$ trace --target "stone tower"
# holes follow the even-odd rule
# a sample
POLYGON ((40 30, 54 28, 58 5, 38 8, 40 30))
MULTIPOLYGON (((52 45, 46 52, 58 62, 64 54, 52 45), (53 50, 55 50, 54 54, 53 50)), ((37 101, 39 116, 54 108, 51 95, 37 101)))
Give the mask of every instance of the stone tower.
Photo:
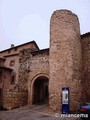
POLYGON ((70 11, 66 10, 57 10, 52 14, 50 24, 50 63, 50 70, 49 93, 49 100, 50 108, 51 110, 60 111, 62 107, 62 96, 61 91, 62 93, 62 87, 69 87, 70 91, 70 96, 69 94, 70 100, 70 110, 73 110, 71 111, 77 110, 78 104, 80 103, 82 99, 81 92, 83 92, 83 88, 81 87, 82 83, 82 64, 81 57, 82 59, 81 45, 81 41, 79 24, 78 17, 70 11))
POLYGON ((83 55, 82 53, 83 66, 83 70, 84 80, 83 78, 84 82, 84 89, 86 96, 86 101, 89 102, 90 102, 90 32, 88 33, 87 33, 81 36, 82 44, 82 51, 83 55))

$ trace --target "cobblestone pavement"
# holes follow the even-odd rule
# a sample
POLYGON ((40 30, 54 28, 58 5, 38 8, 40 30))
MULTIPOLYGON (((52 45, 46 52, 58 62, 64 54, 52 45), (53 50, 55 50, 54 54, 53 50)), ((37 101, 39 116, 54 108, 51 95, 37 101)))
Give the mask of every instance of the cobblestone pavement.
POLYGON ((60 115, 59 113, 59 117, 55 117, 55 114, 53 113, 48 112, 48 107, 46 106, 34 106, 31 108, 29 108, 26 106, 23 107, 7 111, 0 111, 0 120, 81 120, 78 118, 64 118, 66 117, 61 118, 60 115))

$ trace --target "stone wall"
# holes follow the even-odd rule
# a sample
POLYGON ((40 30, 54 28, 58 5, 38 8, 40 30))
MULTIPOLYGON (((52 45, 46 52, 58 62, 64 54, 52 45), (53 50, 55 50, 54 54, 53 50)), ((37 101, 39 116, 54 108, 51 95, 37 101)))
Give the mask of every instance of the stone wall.
POLYGON ((0 56, 0 66, 4 66, 5 58, 0 56))
POLYGON ((83 63, 83 67, 84 81, 84 89, 86 97, 86 101, 89 102, 90 102, 90 33, 87 33, 81 36, 82 44, 82 49, 83 63))
MULTIPOLYGON (((82 96, 83 91, 82 80, 82 59, 81 44, 80 31, 78 19, 76 15, 71 12, 67 10, 57 10, 52 14, 50 24, 50 55, 49 59, 50 65, 50 76, 49 89, 50 109, 53 110, 57 111, 61 111, 62 106, 62 97, 61 93, 62 87, 69 87, 70 91, 70 110, 74 111, 77 110, 78 104, 82 102, 82 97, 84 97, 84 95, 82 96)), ((84 99, 83 100, 84 102, 84 99)))
POLYGON ((28 97, 27 92, 28 91, 22 91, 24 90, 20 91, 15 90, 17 91, 13 90, 14 91, 10 90, 12 91, 9 90, 7 91, 5 91, 4 94, 4 106, 3 107, 7 109, 17 108, 23 106, 27 104, 27 98, 28 100, 27 95, 28 97))
POLYGON ((31 51, 31 49, 22 49, 24 50, 20 51, 19 56, 19 66, 20 64, 19 71, 19 77, 18 82, 14 87, 13 89, 9 89, 8 91, 5 91, 4 100, 4 107, 8 109, 10 109, 22 106, 27 104, 27 102, 30 106, 32 103, 32 98, 31 94, 32 94, 30 90, 31 90, 31 87, 33 90, 33 86, 31 86, 32 83, 35 77, 39 75, 44 76, 49 75, 49 52, 48 50, 44 50, 37 52, 39 51, 31 51))
POLYGON ((5 91, 4 100, 4 107, 8 109, 10 109, 22 106, 27 104, 28 102, 28 90, 27 92, 28 88, 28 78, 29 68, 27 66, 27 61, 30 57, 29 55, 31 54, 29 54, 27 49, 27 53, 25 50, 22 50, 19 55, 20 57, 19 62, 20 68, 19 66, 19 71, 18 75, 19 73, 18 83, 14 85, 16 86, 13 87, 13 89, 9 89, 8 91, 5 91))
POLYGON ((33 90, 32 91, 33 87, 34 80, 41 76, 43 76, 48 77, 49 75, 49 49, 42 50, 36 51, 32 51, 29 49, 25 49, 21 51, 20 54, 20 62, 19 77, 19 83, 21 83, 19 87, 22 89, 22 88, 26 90, 28 89, 28 104, 31 105, 32 105, 32 96, 33 92, 32 94, 33 90))
POLYGON ((28 90, 28 81, 30 69, 31 63, 30 64, 31 54, 31 49, 25 49, 21 51, 20 50, 19 57, 20 55, 19 61, 20 65, 19 70, 19 80, 18 85, 19 83, 19 89, 28 90))
MULTIPOLYGON (((12 48, 11 48, 1 51, 0 52, 0 56, 4 56, 6 60, 5 61, 4 65, 14 70, 16 74, 15 84, 19 83, 18 82, 18 78, 19 72, 18 73, 19 69, 19 52, 24 49, 29 49, 27 48, 34 50, 39 50, 39 49, 35 41, 30 41, 32 42, 28 42, 24 44, 18 45, 20 46, 16 46, 12 48), (11 60, 12 61, 14 61, 14 65, 10 65, 11 60)), ((12 85, 11 87, 13 87, 12 85)))
POLYGON ((4 89, 2 90, 4 91, 8 89, 9 86, 10 88, 10 83, 12 70, 5 67, 0 67, 0 73, 1 71, 0 80, 0 88, 4 89))
POLYGON ((32 101, 33 97, 32 99, 33 89, 33 85, 35 81, 37 78, 42 76, 42 81, 43 79, 43 77, 47 77, 48 80, 49 78, 49 50, 47 49, 39 51, 35 52, 32 52, 31 55, 32 56, 30 60, 29 61, 31 62, 30 69, 29 77, 28 84, 28 104, 31 105, 32 105, 32 101))
POLYGON ((6 66, 14 70, 16 74, 15 83, 16 85, 18 82, 18 75, 19 63, 19 55, 13 55, 15 56, 6 57, 5 66, 6 66), (14 65, 10 65, 11 60, 12 61, 14 62, 14 65))
POLYGON ((2 107, 3 109, 4 103, 4 96, 6 89, 7 91, 9 86, 10 88, 10 83, 12 70, 3 66, 1 67, 0 68, 0 107, 2 107))

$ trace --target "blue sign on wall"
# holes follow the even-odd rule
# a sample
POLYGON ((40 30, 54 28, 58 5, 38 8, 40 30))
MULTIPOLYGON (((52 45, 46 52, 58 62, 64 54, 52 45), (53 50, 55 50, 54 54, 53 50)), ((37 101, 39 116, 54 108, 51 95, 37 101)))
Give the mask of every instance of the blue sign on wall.
POLYGON ((62 113, 64 114, 68 114, 69 112, 69 88, 67 87, 63 87, 62 90, 62 113))

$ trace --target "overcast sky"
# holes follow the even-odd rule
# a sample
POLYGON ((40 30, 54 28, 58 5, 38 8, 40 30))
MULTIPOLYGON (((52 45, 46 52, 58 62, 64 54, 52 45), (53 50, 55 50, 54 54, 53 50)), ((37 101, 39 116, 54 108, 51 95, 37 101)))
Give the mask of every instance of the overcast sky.
POLYGON ((50 35, 49 37, 50 22, 50 18, 52 14, 55 10, 62 9, 66 9, 70 10, 76 14, 78 15, 80 24, 81 34, 88 32, 90 32, 90 0, 0 0, 0 50, 6 49, 10 47, 11 44, 15 44, 15 46, 20 44, 34 40, 35 40, 41 49, 43 48, 47 48, 49 47, 49 43, 50 35))

